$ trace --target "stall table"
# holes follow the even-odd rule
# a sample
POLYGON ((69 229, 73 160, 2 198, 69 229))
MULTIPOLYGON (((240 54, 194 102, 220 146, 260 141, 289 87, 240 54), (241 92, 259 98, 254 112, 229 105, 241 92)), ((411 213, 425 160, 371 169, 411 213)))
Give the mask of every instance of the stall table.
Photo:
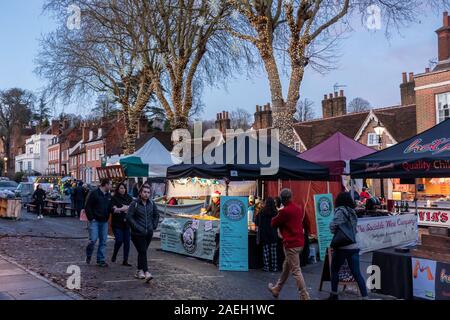
POLYGON ((71 204, 70 202, 57 200, 46 200, 47 205, 45 206, 48 207, 53 207, 54 209, 55 214, 59 215, 60 216, 65 216, 66 208, 67 206, 71 204))

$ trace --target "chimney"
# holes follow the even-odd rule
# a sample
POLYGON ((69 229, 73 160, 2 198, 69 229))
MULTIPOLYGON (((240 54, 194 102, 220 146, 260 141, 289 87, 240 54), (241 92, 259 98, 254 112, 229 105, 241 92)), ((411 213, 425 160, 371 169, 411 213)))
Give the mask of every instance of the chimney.
POLYGON ((442 27, 436 31, 436 32, 438 36, 438 58, 439 62, 441 62, 449 60, 450 56, 450 18, 448 14, 448 12, 444 12, 443 15, 443 27, 442 27))
POLYGON ((146 116, 145 115, 141 117, 140 118, 138 124, 138 139, 144 133, 148 132, 148 120, 146 116))
POLYGON ((82 127, 82 139, 83 143, 84 143, 88 141, 89 131, 90 130, 85 122, 82 127))
POLYGON ((332 117, 341 116, 347 114, 346 103, 346 98, 344 92, 344 90, 340 90, 339 92, 335 92, 333 97, 332 92, 327 98, 327 95, 324 95, 324 99, 322 102, 323 117, 324 119, 332 117))
POLYGON ((59 135, 61 133, 60 128, 60 124, 58 120, 52 120, 51 125, 51 134, 54 135, 59 135))
POLYGON ((272 127, 272 111, 270 103, 267 104, 263 106, 257 106, 256 111, 254 115, 254 121, 253 128, 254 130, 258 130, 270 128, 272 127))
POLYGON ((400 86, 401 96, 401 105, 404 106, 408 105, 412 105, 416 103, 415 82, 415 80, 414 73, 410 72, 409 75, 409 81, 408 78, 405 82, 406 75, 406 71, 404 74, 403 72, 403 81, 400 86))
POLYGON ((425 71, 425 73, 429 73, 430 72, 430 68, 426 68, 425 71))
POLYGON ((403 82, 401 83, 405 83, 404 84, 408 82, 407 79, 407 73, 405 72, 402 73, 403 82))
POLYGON ((102 138, 103 132, 103 130, 100 126, 98 129, 98 134, 97 138, 102 138))
POLYGON ((89 133, 89 140, 87 141, 89 141, 93 140, 94 134, 93 130, 90 130, 89 133))
POLYGON ((229 113, 224 111, 221 113, 217 114, 217 119, 215 123, 215 125, 216 129, 220 130, 224 136, 226 134, 226 130, 231 128, 231 121, 229 118, 229 113))

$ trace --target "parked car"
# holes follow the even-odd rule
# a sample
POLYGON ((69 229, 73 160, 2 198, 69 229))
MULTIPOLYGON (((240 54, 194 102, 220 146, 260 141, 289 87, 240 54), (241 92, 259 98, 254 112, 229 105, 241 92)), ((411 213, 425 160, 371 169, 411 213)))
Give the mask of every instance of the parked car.
POLYGON ((18 197, 22 199, 22 203, 25 204, 30 203, 35 188, 34 183, 30 182, 21 182, 18 186, 15 191, 16 197, 18 197))
POLYGON ((0 180, 0 191, 10 191, 15 192, 18 186, 18 185, 19 184, 14 181, 12 181, 0 180))

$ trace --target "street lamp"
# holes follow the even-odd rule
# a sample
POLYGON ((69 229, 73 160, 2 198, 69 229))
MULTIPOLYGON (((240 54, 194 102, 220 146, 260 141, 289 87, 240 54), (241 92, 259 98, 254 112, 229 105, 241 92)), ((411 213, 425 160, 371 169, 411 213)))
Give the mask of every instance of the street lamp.
MULTIPOLYGON (((374 128, 374 130, 379 140, 379 144, 378 149, 381 150, 383 149, 383 143, 382 136, 384 132, 385 128, 380 122, 379 120, 377 124, 374 128)), ((384 180, 382 179, 380 179, 381 189, 381 197, 383 198, 385 197, 384 190, 384 180)))

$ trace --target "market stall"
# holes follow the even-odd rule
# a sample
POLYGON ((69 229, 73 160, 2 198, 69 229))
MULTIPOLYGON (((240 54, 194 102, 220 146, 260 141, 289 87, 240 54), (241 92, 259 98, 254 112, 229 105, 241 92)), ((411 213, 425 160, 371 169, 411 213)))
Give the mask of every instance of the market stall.
MULTIPOLYGON (((424 190, 423 185, 418 189, 417 179, 441 179, 450 177, 450 118, 434 127, 394 146, 365 157, 351 161, 351 176, 358 178, 384 178, 411 179, 401 183, 414 185, 414 199, 410 206, 407 189, 393 194, 397 198, 389 200, 394 203, 389 214, 400 219, 406 216, 414 215, 414 223, 432 222, 441 227, 447 227, 442 222, 447 220, 446 208, 446 200, 433 202, 429 199, 424 202, 418 200, 419 192, 424 190)), ((441 270, 449 267, 450 261, 450 239, 447 228, 437 228, 447 231, 443 234, 430 229, 428 234, 422 235, 420 245, 410 246, 389 251, 383 250, 374 252, 372 264, 379 264, 382 274, 390 274, 397 279, 406 278, 407 287, 400 292, 391 286, 384 288, 382 293, 408 298, 412 296, 423 299, 446 299, 442 294, 442 285, 438 279, 442 274, 441 270), (399 261, 402 267, 398 267, 393 263, 384 264, 379 261, 399 261)), ((387 230, 391 225, 380 225, 380 230, 387 230)))
MULTIPOLYGON (((297 152, 281 144, 272 146, 270 142, 262 141, 248 136, 244 138, 236 137, 232 139, 227 139, 226 143, 217 147, 211 152, 216 164, 207 164, 197 157, 179 165, 168 168, 166 177, 173 180, 186 179, 222 179, 225 183, 222 195, 234 195, 247 197, 254 194, 250 189, 243 192, 233 192, 233 184, 237 182, 245 183, 244 181, 289 179, 297 180, 329 180, 329 172, 327 168, 307 161, 297 157, 297 152), (274 162, 267 161, 264 155, 271 155, 274 162), (277 170, 270 172, 270 167, 276 164, 277 170), (251 152, 251 145, 256 146, 255 152, 251 152)), ((259 249, 256 245, 256 234, 248 224, 248 263, 250 268, 260 268, 259 249)), ((199 225, 200 231, 203 225, 200 219, 183 220, 187 217, 178 217, 178 223, 169 219, 169 223, 178 225, 177 231, 182 231, 181 225, 199 225)), ((195 238, 196 246, 207 247, 209 246, 197 243, 202 239, 195 238)), ((183 239, 182 234, 170 236, 175 239, 183 239)), ((221 221, 217 220, 217 224, 220 230, 221 221)), ((218 244, 218 239, 216 235, 214 245, 218 244)), ((184 249, 183 254, 192 255, 184 249)), ((166 237, 162 229, 161 238, 166 237)), ((168 248, 166 246, 162 246, 163 251, 168 248)), ((215 233, 218 234, 218 228, 215 233)))

